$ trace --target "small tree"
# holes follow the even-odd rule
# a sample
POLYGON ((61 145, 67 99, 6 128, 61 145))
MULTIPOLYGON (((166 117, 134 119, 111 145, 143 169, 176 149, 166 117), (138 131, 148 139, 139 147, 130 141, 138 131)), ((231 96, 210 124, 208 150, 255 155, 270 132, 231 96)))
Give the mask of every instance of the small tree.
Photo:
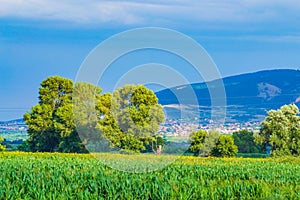
POLYGON ((235 156, 238 151, 238 147, 234 144, 234 140, 232 136, 228 135, 220 135, 217 142, 215 147, 213 148, 212 155, 220 157, 231 157, 235 156))
POLYGON ((3 151, 5 151, 6 147, 5 146, 1 144, 4 140, 1 136, 0 139, 0 152, 3 151))
POLYGON ((220 133, 218 131, 214 130, 210 130, 207 134, 204 140, 202 147, 199 152, 199 155, 202 156, 211 156, 212 154, 212 152, 214 148, 215 147, 219 137, 220 137, 220 133))
POLYGON ((160 155, 162 153, 164 146, 164 139, 160 136, 156 136, 151 142, 151 148, 154 153, 158 155, 160 155))
POLYGON ((189 151, 194 153, 194 155, 198 156, 201 149, 203 145, 205 137, 206 137, 207 133, 207 132, 203 130, 198 130, 200 131, 193 131, 190 135, 190 139, 189 137, 190 142, 191 146, 190 144, 189 151))

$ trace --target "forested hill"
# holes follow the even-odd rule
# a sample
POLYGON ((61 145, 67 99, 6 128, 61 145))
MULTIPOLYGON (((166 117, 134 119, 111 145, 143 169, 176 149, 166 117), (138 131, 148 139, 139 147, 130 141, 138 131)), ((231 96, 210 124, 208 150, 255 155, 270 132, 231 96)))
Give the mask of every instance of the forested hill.
POLYGON ((23 119, 21 118, 19 119, 12 120, 6 121, 0 121, 0 125, 11 125, 24 124, 25 123, 23 119))

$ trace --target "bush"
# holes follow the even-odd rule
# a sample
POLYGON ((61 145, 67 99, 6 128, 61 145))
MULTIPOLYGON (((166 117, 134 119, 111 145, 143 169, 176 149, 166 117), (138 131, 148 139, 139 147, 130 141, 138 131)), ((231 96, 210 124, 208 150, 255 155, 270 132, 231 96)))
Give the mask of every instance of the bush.
POLYGON ((220 137, 219 137, 215 147, 213 149, 212 154, 213 156, 224 157, 231 157, 235 156, 238 151, 238 149, 236 145, 234 144, 234 140, 232 136, 228 135, 220 135, 220 137))
POLYGON ((0 139, 0 152, 3 151, 5 151, 6 147, 5 146, 1 144, 4 140, 1 136, 0 139))

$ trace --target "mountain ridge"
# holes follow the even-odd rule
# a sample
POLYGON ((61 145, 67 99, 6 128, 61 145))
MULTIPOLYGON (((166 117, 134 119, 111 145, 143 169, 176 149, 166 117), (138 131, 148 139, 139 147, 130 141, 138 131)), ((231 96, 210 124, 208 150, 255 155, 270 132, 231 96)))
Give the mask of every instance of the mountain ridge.
MULTIPOLYGON (((227 107, 229 107, 227 117, 235 119, 238 121, 246 121, 250 119, 254 120, 258 116, 261 118, 266 115, 266 111, 272 109, 276 109, 285 104, 296 103, 299 107, 300 99, 300 70, 286 69, 277 69, 273 70, 266 70, 231 76, 226 77, 222 79, 226 95, 227 107)), ((198 105, 204 107, 211 107, 211 100, 208 85, 210 87, 221 88, 220 79, 207 82, 193 83, 189 85, 182 85, 156 92, 160 104, 165 105, 179 104, 178 98, 176 100, 176 95, 183 97, 187 99, 185 102, 189 103, 188 99, 193 97, 189 93, 188 88, 191 88, 196 96, 198 105)), ((205 117, 209 117, 207 114, 205 117)))

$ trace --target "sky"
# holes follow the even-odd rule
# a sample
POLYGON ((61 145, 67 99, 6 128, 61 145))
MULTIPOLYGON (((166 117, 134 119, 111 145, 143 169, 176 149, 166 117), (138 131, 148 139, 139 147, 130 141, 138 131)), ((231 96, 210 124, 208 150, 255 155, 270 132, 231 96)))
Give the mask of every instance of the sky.
MULTIPOLYGON (((40 82, 49 76, 58 75, 74 80, 79 69, 86 56, 100 43, 115 34, 135 28, 150 27, 160 27, 176 30, 196 40, 208 53, 214 61, 223 77, 238 74, 268 69, 277 69, 281 68, 300 69, 300 2, 296 0, 231 0, 166 0, 162 1, 154 0, 121 1, 73 0, 0 0, 0 121, 22 118, 23 114, 38 102, 38 90, 40 82)), ((117 73, 121 65, 135 65, 150 62, 147 58, 154 56, 159 59, 170 60, 169 65, 184 64, 157 52, 146 51, 142 55, 138 54, 133 57, 117 61, 111 74, 117 73), (136 63, 131 61, 136 59, 140 61, 136 63)), ((106 84, 100 85, 106 93, 117 80, 108 79, 106 84)), ((200 78, 194 77, 192 72, 186 74, 192 82, 201 82, 200 78)))

